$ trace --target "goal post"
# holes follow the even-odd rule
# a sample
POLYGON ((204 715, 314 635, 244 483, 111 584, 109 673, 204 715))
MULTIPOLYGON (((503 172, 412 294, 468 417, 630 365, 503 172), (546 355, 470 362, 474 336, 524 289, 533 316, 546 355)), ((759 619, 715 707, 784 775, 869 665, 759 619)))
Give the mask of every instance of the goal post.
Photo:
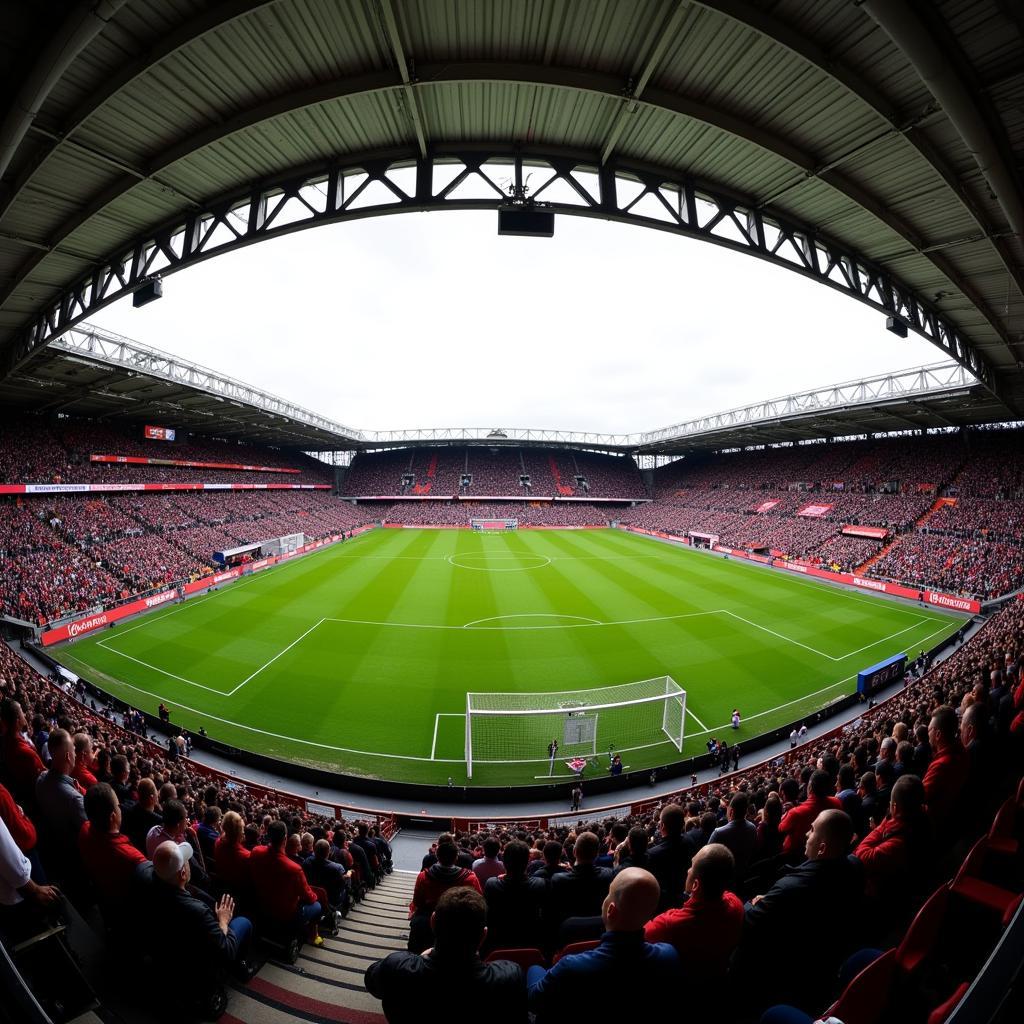
POLYGON ((471 518, 469 522, 471 529, 482 532, 498 532, 513 531, 518 529, 519 523, 518 519, 514 518, 471 518))
POLYGON ((681 754, 685 730, 686 691, 668 675, 645 680, 597 688, 569 691, 514 693, 467 693, 465 728, 465 754, 467 777, 472 778, 474 765, 529 762, 550 763, 548 751, 551 740, 558 740, 558 759, 595 756, 602 752, 619 754, 669 743, 681 754))

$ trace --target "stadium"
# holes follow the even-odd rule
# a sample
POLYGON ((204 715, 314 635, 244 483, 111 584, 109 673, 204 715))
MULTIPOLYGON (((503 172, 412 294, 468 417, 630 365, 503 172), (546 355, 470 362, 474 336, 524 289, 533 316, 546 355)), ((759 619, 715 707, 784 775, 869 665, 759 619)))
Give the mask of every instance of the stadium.
MULTIPOLYGON (((1002 0, 808 2, 311 0, 47 0, 4 7, 0 187, 0 1021, 46 1024, 187 1020, 377 1024, 477 1016, 543 1023, 578 1012, 715 1014, 740 1024, 1004 1024, 1024 1009, 1024 13, 1002 0), (267 316, 277 281, 252 279, 186 316, 194 359, 152 342, 175 290, 238 258, 289 243, 297 278, 316 237, 359 230, 388 240, 359 258, 387 284, 378 297, 347 281, 309 301, 361 357, 343 379, 296 309, 283 309, 276 349, 232 349, 215 325, 267 316), (678 365, 658 354, 648 313, 656 257, 696 247, 827 294, 876 328, 870 341, 823 322, 818 352, 783 347, 776 339, 812 313, 730 281, 704 305, 754 305, 766 327, 759 351, 717 329, 713 373, 678 341, 678 365), (433 336, 424 297, 452 261, 485 264, 492 252, 428 217, 437 267, 384 226, 441 211, 505 239, 510 279, 570 224, 593 224, 618 265, 614 294, 519 281, 483 317, 520 327, 567 361, 532 361, 534 352, 485 322, 433 336), (458 380, 493 416, 481 425, 357 428, 338 395, 389 423, 405 422, 396 366, 412 349, 431 350, 415 383, 429 421, 448 424, 458 380), (776 365, 825 358, 830 335, 858 376, 781 393, 776 365), (927 365, 876 372, 877 343, 927 346, 927 365), (629 328, 605 366, 589 315, 629 328), (716 412, 675 395, 716 395, 723 380, 748 397, 716 412), (418 335, 401 348, 376 302, 400 307, 418 335), (379 336, 361 337, 360 305, 379 317, 379 336), (262 386, 265 360, 289 386, 262 386), (669 409, 660 424, 632 410, 669 409)), ((679 307, 694 319, 703 296, 684 280, 679 307)))

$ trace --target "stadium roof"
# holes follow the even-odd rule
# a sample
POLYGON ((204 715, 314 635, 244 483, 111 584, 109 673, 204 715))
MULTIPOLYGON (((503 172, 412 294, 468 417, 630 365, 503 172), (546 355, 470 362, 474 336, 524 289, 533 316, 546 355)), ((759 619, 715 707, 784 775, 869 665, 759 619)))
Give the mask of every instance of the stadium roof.
POLYGON ((212 370, 89 325, 70 330, 37 351, 16 372, 0 382, 0 409, 104 418, 128 422, 171 426, 182 431, 313 451, 348 450, 360 442, 362 434, 294 404, 212 370))
MULTIPOLYGON (((1017 415, 1024 411, 1024 113, 1024 9, 1008 0, 865 0, 855 3, 652 0, 336 0, 42 0, 4 6, 0 23, 0 377, 9 373, 48 340, 158 273, 167 274, 228 249, 315 224, 402 210, 492 208, 509 201, 505 178, 560 211, 639 223, 715 242, 778 263, 904 319, 973 373, 1017 415)), ((624 253, 623 301, 629 301, 628 279, 643 269, 624 253)))
POLYGON ((647 432, 626 434, 499 426, 422 428, 409 430, 360 430, 340 424, 302 407, 210 369, 90 325, 73 328, 34 352, 31 358, 0 384, 0 408, 74 415, 170 426, 182 431, 315 451, 335 451, 440 445, 570 447, 625 453, 676 455, 725 448, 867 434, 954 427, 1005 420, 1005 409, 960 364, 949 362, 826 387, 753 404, 647 432))

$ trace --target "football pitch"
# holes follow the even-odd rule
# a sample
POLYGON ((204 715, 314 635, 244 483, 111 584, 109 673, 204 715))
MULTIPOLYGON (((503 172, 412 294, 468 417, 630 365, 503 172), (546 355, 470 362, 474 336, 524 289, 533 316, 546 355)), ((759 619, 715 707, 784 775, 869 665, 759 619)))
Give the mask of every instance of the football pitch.
MULTIPOLYGON (((629 771, 701 754, 710 735, 738 742, 811 713, 856 689, 856 672, 901 651, 913 656, 956 630, 964 620, 926 608, 883 600, 734 560, 726 560, 614 530, 572 531, 546 530, 485 534, 451 530, 383 529, 231 583, 218 590, 72 642, 52 653, 68 667, 127 702, 152 713, 163 700, 172 710, 172 723, 239 747, 319 768, 404 782, 517 785, 551 780, 545 742, 510 738, 502 763, 474 761, 471 783, 465 777, 466 692, 552 692, 600 687, 669 675, 687 692, 683 755, 661 734, 621 738, 598 726, 595 758, 585 775, 604 774, 612 742, 629 771), (743 714, 739 731, 729 727, 733 707, 743 714)), ((571 778, 567 765, 556 759, 554 777, 571 778)))

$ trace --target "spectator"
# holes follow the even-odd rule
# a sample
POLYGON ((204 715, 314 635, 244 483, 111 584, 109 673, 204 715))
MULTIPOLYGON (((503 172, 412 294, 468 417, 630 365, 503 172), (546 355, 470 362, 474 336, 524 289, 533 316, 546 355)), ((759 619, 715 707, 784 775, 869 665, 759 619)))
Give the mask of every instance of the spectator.
POLYGON ((952 708, 944 705, 937 708, 933 714, 928 729, 928 739, 933 755, 923 779, 927 808, 937 835, 947 833, 954 808, 967 781, 969 770, 968 758, 960 744, 956 714, 952 708))
POLYGON ((120 831, 122 820, 120 805, 112 787, 104 783, 97 783, 85 794, 84 803, 87 819, 78 834, 78 847, 86 875, 96 888, 108 926, 127 926, 129 919, 129 900, 130 886, 136 867, 147 860, 120 831))
POLYGON ((686 879, 686 899, 681 909, 671 909, 654 918, 645 926, 644 935, 648 943, 665 942, 675 947, 687 976, 703 984, 719 982, 724 979, 731 955, 739 943, 744 923, 744 910, 742 901, 726 888, 737 872, 734 859, 728 848, 720 844, 710 843, 701 849, 694 858, 686 879))
POLYGON ((324 945, 317 926, 324 909, 307 881, 302 869, 284 854, 288 828, 283 821, 272 821, 267 832, 267 845, 258 846, 251 854, 249 861, 252 878, 260 908, 271 921, 283 926, 294 924, 305 925, 308 939, 315 947, 324 945))
POLYGON ((364 981, 367 990, 382 1001, 384 1013, 390 1024, 446 1024, 451 1021, 453 993, 468 1006, 484 1007, 489 1024, 522 1024, 526 1019, 526 1002, 522 971, 517 964, 502 960, 488 965, 480 960, 477 953, 487 936, 487 909, 481 894, 468 886, 448 888, 439 898, 429 918, 434 945, 422 953, 396 952, 366 969, 364 981))
POLYGON ((229 811, 223 816, 221 833, 216 839, 213 850, 213 861, 215 865, 218 881, 234 895, 240 906, 245 907, 251 906, 254 896, 250 866, 250 851, 243 843, 245 823, 241 815, 234 811, 229 811))
POLYGON ((924 807, 925 793, 921 779, 912 775, 902 775, 893 786, 889 816, 860 841, 853 854, 863 864, 867 895, 876 900, 881 907, 890 907, 894 904, 907 905, 912 893, 916 893, 927 865, 932 829, 924 807))
POLYGON ((586 830, 577 837, 573 850, 574 868, 569 872, 558 874, 552 878, 550 894, 549 913, 552 926, 556 928, 569 918, 592 918, 600 914, 603 901, 608 892, 613 872, 607 868, 596 868, 594 863, 599 847, 598 837, 592 832, 586 830))
POLYGON ((673 947, 664 943, 652 944, 644 940, 644 927, 656 910, 660 895, 657 880, 643 868, 628 868, 614 877, 602 905, 602 917, 605 930, 598 948, 586 952, 563 957, 549 970, 533 966, 528 973, 528 1003, 539 1024, 571 1019, 584 1004, 599 1007, 601 1015, 610 1019, 627 1019, 635 1014, 637 994, 642 992, 644 1000, 657 1007, 671 1006, 676 998, 680 961, 673 947))
POLYGON ((495 837, 487 837, 483 843, 483 857, 479 858, 473 862, 472 869, 476 875, 482 888, 490 878, 498 877, 506 870, 499 856, 500 844, 495 837))
POLYGON ((430 941, 430 918, 442 893, 452 887, 467 886, 482 894, 479 880, 472 870, 457 866, 458 847, 449 839, 442 838, 437 847, 436 862, 427 869, 420 872, 415 883, 413 897, 409 907, 410 929, 408 947, 411 952, 421 952, 430 941))
POLYGON ((77 784, 71 776, 75 760, 75 749, 71 735, 65 729, 56 729, 51 732, 48 742, 50 757, 49 767, 37 780, 35 792, 41 853, 48 877, 71 884, 77 880, 79 868, 77 839, 80 829, 86 818, 83 796, 77 784))
POLYGON ((24 805, 33 805, 36 780, 46 767, 32 743, 25 736, 28 724, 19 701, 7 700, 0 707, 0 725, 3 729, 2 756, 0 780, 6 784, 17 801, 24 805))
POLYGON ((826 1004, 831 993, 831 984, 845 956, 859 945, 858 905, 864 891, 860 863, 847 855, 853 831, 849 817, 838 809, 822 810, 813 821, 805 843, 806 861, 780 879, 764 896, 756 897, 746 906, 744 931, 733 967, 735 979, 742 980, 743 990, 763 1004, 786 1003, 811 1012, 826 1004), (798 948, 801 952, 799 970, 779 970, 779 951, 798 948))
POLYGON ((162 815, 157 811, 158 801, 157 789, 152 779, 143 777, 138 784, 138 800, 125 811, 122 820, 122 828, 136 848, 141 851, 146 852, 146 838, 151 829, 161 824, 163 820, 162 815))
POLYGON ((38 913, 54 907, 60 901, 60 892, 56 887, 36 884, 31 877, 32 865, 15 843, 5 823, 0 818, 0 933, 9 938, 17 937, 30 928, 34 916, 38 913))
POLYGON ((757 826, 746 818, 749 807, 749 798, 746 793, 741 792, 734 795, 730 802, 728 812, 728 823, 715 829, 708 840, 709 844, 719 844, 724 846, 733 854, 736 879, 742 879, 747 868, 754 860, 757 848, 757 826))
POLYGON ((686 889, 687 875, 693 856, 693 848, 683 835, 685 817, 682 807, 676 803, 669 803, 662 808, 659 815, 659 826, 660 840, 648 850, 648 868, 658 881, 660 888, 659 911, 680 905, 686 889))
POLYGON ((802 854, 807 836, 814 821, 821 812, 827 809, 841 809, 841 803, 833 796, 834 786, 828 773, 820 769, 813 772, 808 785, 808 794, 805 801, 788 811, 784 816, 779 826, 780 832, 783 836, 783 853, 789 855, 802 854))
POLYGON ((314 844, 312 856, 305 861, 304 870, 311 887, 318 887, 325 892, 328 905, 333 909, 343 914, 347 914, 351 904, 349 880, 349 872, 340 864, 330 859, 330 843, 325 839, 319 839, 314 844))
POLYGON ((487 880, 484 890, 489 926, 488 949, 534 947, 542 944, 541 915, 547 895, 547 886, 543 879, 528 876, 526 870, 530 850, 525 843, 514 840, 506 845, 503 852, 505 874, 487 880))
POLYGON ((85 793, 99 781, 94 771, 95 765, 91 736, 84 732, 78 732, 73 738, 76 757, 74 767, 71 774, 81 789, 85 793))
POLYGON ((150 893, 159 924, 151 933, 159 936, 157 946, 172 957, 190 951, 200 962, 209 956, 217 964, 234 965, 244 978, 251 970, 242 958, 252 929, 251 923, 247 918, 234 916, 235 903, 230 895, 223 895, 214 910, 189 891, 190 867, 193 851, 189 844, 167 841, 159 844, 154 853, 152 872, 155 877, 150 893))

